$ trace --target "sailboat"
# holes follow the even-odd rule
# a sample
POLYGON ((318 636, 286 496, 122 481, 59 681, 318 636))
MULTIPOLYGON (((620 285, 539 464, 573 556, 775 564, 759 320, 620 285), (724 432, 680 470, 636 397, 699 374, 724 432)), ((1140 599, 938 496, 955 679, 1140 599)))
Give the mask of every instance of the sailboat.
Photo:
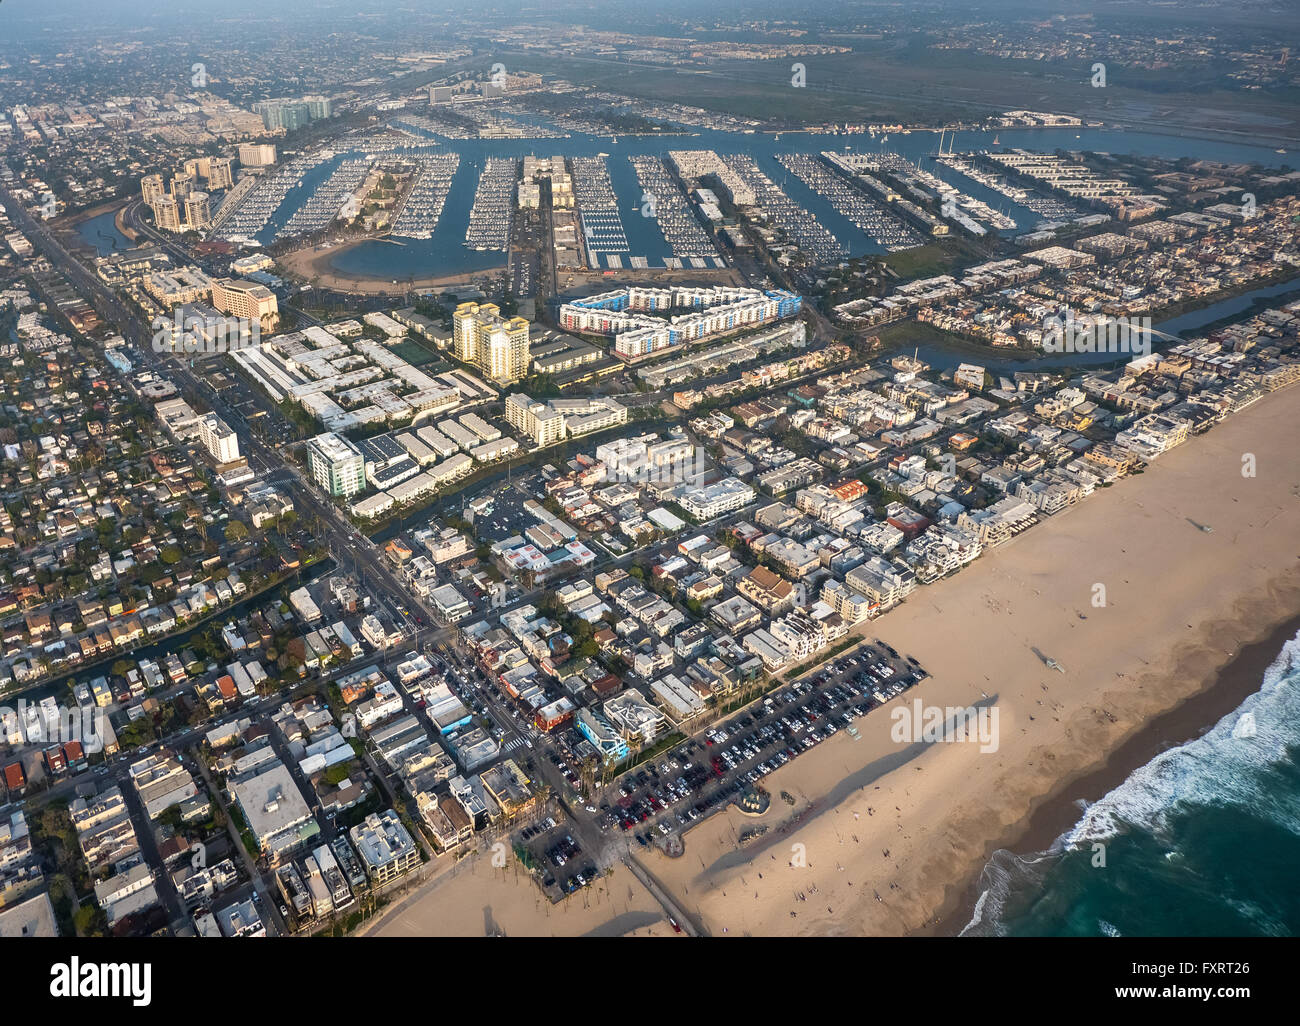
POLYGON ((999 136, 995 133, 994 141, 993 139, 992 144, 994 145, 998 145, 1000 144, 999 140, 999 136))

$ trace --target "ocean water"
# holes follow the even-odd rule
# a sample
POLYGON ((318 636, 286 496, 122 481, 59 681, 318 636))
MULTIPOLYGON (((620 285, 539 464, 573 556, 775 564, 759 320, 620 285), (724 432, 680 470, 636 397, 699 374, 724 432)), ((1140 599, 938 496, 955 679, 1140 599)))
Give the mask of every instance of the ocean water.
POLYGON ((1021 856, 999 850, 983 871, 975 913, 961 936, 1292 936, 1300 934, 1300 655, 1299 634, 1266 670, 1259 690, 1202 736, 1158 755, 1103 798, 1083 809, 1080 821, 1047 851, 1021 856))

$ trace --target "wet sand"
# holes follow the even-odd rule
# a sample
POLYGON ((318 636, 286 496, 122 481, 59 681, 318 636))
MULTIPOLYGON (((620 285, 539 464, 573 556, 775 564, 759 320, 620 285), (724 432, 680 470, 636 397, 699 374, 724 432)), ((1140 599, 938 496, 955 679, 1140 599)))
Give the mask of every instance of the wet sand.
MULTIPOLYGON (((1071 782, 1037 808, 1023 829, 1017 829, 993 847, 1023 854, 1047 850, 1079 821, 1080 813, 1079 800, 1097 801, 1160 753, 1201 736, 1258 690, 1264 673, 1287 642, 1300 633, 1300 614, 1281 623, 1261 640, 1245 645, 1209 686, 1166 713, 1159 715, 1115 750, 1102 767, 1071 782)), ((959 934, 971 920, 981 888, 978 877, 947 915, 917 932, 922 935, 950 936, 959 934)))
POLYGON ((1068 826, 1068 806, 1080 797, 1093 799, 1161 744, 1176 743, 1210 725, 1258 685, 1257 664, 1275 656, 1286 628, 1300 609, 1300 471, 1294 445, 1300 434, 1300 388, 1278 392, 1159 459, 1146 473, 1118 483, 986 555, 952 579, 917 590, 903 606, 862 629, 921 661, 933 677, 859 722, 860 742, 841 733, 767 778, 774 797, 765 835, 739 850, 735 837, 754 822, 730 810, 690 830, 683 859, 654 858, 650 867, 711 934, 897 934, 949 927, 971 899, 974 882, 996 847, 1043 846, 1068 826), (997 707, 1000 731, 997 751, 983 753, 976 744, 896 743, 891 737, 891 711, 918 698, 928 705, 997 707), (1241 476, 1244 452, 1256 454, 1258 477, 1241 476), (1242 647, 1256 642, 1262 647, 1236 669, 1242 647), (1106 585, 1106 606, 1092 605, 1095 584, 1106 585), (797 798, 792 808, 777 797, 783 788, 797 798), (1044 665, 1049 656, 1064 665, 1064 675, 1044 665), (1215 528, 1203 533, 1189 519, 1215 528))

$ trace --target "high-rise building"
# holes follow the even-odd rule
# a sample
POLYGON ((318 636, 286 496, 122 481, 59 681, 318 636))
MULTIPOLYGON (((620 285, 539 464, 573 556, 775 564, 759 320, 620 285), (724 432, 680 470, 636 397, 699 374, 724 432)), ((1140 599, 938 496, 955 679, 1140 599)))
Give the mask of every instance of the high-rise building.
POLYGON ((303 101, 307 106, 310 119, 328 118, 332 116, 332 102, 328 97, 317 95, 304 97, 303 101))
POLYGON ((246 167, 257 167, 275 164, 277 157, 276 147, 271 144, 245 143, 239 145, 238 156, 240 164, 246 167))
POLYGON ((209 197, 206 192, 194 192, 187 196, 184 201, 185 221, 189 229, 198 230, 207 226, 210 220, 209 197))
POLYGON ((279 321, 278 302, 274 293, 264 286, 250 281, 226 278, 212 280, 212 304, 218 311, 260 323, 261 330, 271 332, 276 330, 279 321))
POLYGON ((332 432, 328 432, 317 436, 310 441, 306 449, 308 466, 314 480, 332 496, 350 496, 365 489, 365 460, 359 449, 344 437, 332 432))
POLYGON ((453 350, 457 358, 478 368, 498 384, 509 384, 523 379, 526 375, 529 362, 529 324, 524 318, 516 317, 505 320, 500 315, 499 308, 493 304, 481 304, 462 303, 456 308, 453 319, 453 350))
POLYGON ((162 174, 152 174, 144 177, 141 182, 142 196, 145 203, 151 206, 166 193, 162 174))
POLYGON ((200 440, 208 452, 217 463, 229 463, 239 459, 240 455, 238 438, 235 432, 215 414, 209 413, 199 418, 198 424, 200 440))
POLYGON ((452 86, 431 86, 429 90, 430 104, 434 105, 451 102, 454 92, 452 86))
POLYGON ((175 198, 168 195, 161 195, 152 206, 155 216, 155 223, 159 229, 176 232, 181 231, 181 225, 180 212, 175 198))
POLYGON ((171 194, 178 205, 182 205, 187 197, 196 190, 196 183, 194 175, 187 173, 182 173, 174 176, 171 183, 171 194))
POLYGON ((527 335, 527 322, 524 322, 522 338, 517 331, 508 330, 507 322, 493 325, 487 332, 485 337, 480 332, 479 347, 479 365, 492 380, 501 383, 511 383, 522 379, 527 371, 529 350, 527 335))
POLYGON ((233 172, 233 161, 227 157, 212 157, 209 161, 206 177, 209 191, 228 189, 232 188, 234 183, 233 172))
POLYGON ((264 127, 269 131, 283 130, 287 132, 292 132, 308 124, 312 117, 308 104, 302 101, 268 100, 253 104, 253 112, 262 115, 264 127))

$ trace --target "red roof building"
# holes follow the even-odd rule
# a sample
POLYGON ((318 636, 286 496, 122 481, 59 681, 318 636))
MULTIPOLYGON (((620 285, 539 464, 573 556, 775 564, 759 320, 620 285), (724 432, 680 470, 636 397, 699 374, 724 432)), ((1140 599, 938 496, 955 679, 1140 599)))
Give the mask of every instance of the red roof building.
POLYGON ((5 767, 4 772, 5 781, 7 786, 11 792, 21 790, 25 787, 26 781, 25 773, 20 762, 15 762, 5 767))

